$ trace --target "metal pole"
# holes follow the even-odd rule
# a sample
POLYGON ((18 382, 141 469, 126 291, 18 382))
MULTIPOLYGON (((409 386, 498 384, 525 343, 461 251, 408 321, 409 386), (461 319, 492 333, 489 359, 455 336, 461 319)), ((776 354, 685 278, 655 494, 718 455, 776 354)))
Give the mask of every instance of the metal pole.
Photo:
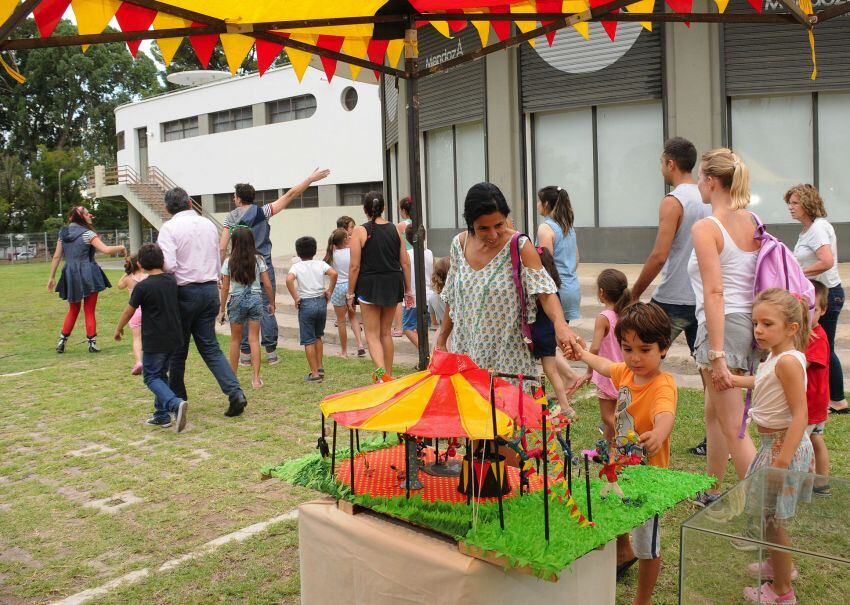
MULTIPOLYGON (((493 436, 491 448, 493 455, 493 460, 491 460, 491 465, 495 470, 494 474, 496 478, 500 528, 504 531, 504 521, 502 483, 499 471, 499 456, 497 442, 498 437, 494 385, 494 377, 491 373, 490 380, 490 396, 493 436)), ((506 467, 503 467, 506 474, 506 467)))
POLYGON ((405 476, 406 498, 408 500, 410 499, 411 485, 410 475, 411 471, 410 462, 410 453, 409 449, 411 440, 409 435, 405 435, 404 439, 405 447, 404 456, 405 454, 405 476))
POLYGON ((334 420, 333 427, 332 447, 331 454, 331 475, 334 476, 335 466, 335 461, 337 438, 337 422, 334 420))
POLYGON ((354 438, 354 430, 350 428, 350 446, 349 450, 350 454, 349 456, 350 464, 350 475, 351 491, 352 495, 355 495, 355 469, 354 458, 355 454, 354 445, 355 447, 354 438))
POLYGON ((549 524, 549 493, 548 470, 548 453, 547 430, 547 417, 548 411, 545 396, 545 391, 542 405, 541 403, 542 411, 542 430, 543 456, 543 496, 544 518, 544 533, 546 542, 549 542, 550 525, 549 524))
POLYGON ((47 232, 44 232, 44 240, 45 254, 45 258, 48 262, 50 259, 50 257, 48 245, 48 241, 47 232))
POLYGON ((420 167, 419 126, 419 106, 420 102, 418 86, 419 65, 417 43, 417 32, 412 16, 405 34, 405 71, 410 75, 406 82, 406 101, 408 144, 408 157, 410 181, 410 195, 413 202, 411 218, 415 236, 413 244, 415 281, 419 359, 419 369, 424 371, 429 361, 428 327, 427 322, 428 311, 425 287, 424 251, 425 230, 423 224, 423 208, 420 167))
POLYGON ((61 198, 62 188, 61 177, 64 170, 63 168, 59 168, 58 173, 58 195, 59 215, 61 218, 62 214, 62 202, 61 198))
POLYGON ((467 498, 467 505, 470 505, 473 495, 474 485, 475 483, 473 479, 473 459, 472 442, 471 438, 466 440, 467 470, 466 484, 467 498))

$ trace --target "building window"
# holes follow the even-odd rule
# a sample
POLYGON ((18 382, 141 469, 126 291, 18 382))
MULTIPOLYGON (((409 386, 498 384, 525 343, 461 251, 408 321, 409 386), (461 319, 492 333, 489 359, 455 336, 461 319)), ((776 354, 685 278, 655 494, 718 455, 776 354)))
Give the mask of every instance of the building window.
POLYGON ((279 194, 277 189, 271 189, 267 190, 259 190, 255 191, 254 203, 258 205, 263 205, 274 202, 279 198, 279 194))
POLYGON ((244 107, 236 108, 210 114, 210 125, 211 133, 217 133, 253 127, 253 121, 252 106, 246 106, 244 107))
POLYGON ((230 192, 228 193, 220 193, 214 194, 214 211, 217 213, 223 213, 231 211, 235 208, 235 204, 233 200, 234 192, 230 192))
POLYGON ((469 188, 476 183, 486 180, 486 149, 483 122, 473 122, 429 131, 425 134, 426 152, 426 176, 428 211, 428 226, 432 228, 459 228, 463 223, 463 201, 469 188))
POLYGON ((117 133, 117 150, 120 151, 125 149, 125 135, 124 131, 121 131, 117 133))
POLYGON ((343 107, 346 111, 352 111, 356 107, 358 100, 358 95, 357 90, 353 87, 348 86, 344 89, 341 96, 341 99, 343 107))
POLYGON ((847 143, 850 139, 850 115, 847 110, 850 102, 850 93, 819 93, 817 106, 818 116, 818 187, 828 212, 828 220, 835 222, 850 222, 850 172, 847 168, 847 143))
POLYGON ((162 141, 173 141, 198 136, 198 117, 194 116, 188 118, 162 123, 162 141))
POLYGON ((315 113, 317 105, 315 96, 311 94, 304 95, 271 101, 266 103, 267 119, 267 123, 271 124, 309 118, 315 113))
MULTIPOLYGON (((291 202, 287 207, 292 209, 307 208, 316 208, 319 204, 318 186, 310 186, 303 193, 291 202)), ((284 192, 288 191, 287 188, 284 192)))
POLYGON ((363 202, 363 198, 364 194, 373 191, 383 191, 383 183, 379 182, 366 182, 364 183, 352 183, 340 185, 340 194, 339 205, 344 206, 361 206, 363 202))
POLYGON ((536 201, 536 191, 545 186, 559 186, 567 190, 574 213, 576 227, 616 227, 657 225, 657 205, 664 195, 664 185, 658 162, 663 143, 663 114, 660 102, 609 105, 537 114, 533 118, 533 186, 537 190, 528 192, 532 202, 536 201), (596 223, 597 207, 599 219, 596 223))

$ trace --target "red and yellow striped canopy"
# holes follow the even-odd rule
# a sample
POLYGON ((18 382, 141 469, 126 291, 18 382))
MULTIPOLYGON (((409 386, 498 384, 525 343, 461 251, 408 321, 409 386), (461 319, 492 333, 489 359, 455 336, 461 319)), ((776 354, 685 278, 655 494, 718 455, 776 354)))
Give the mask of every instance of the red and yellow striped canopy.
MULTIPOLYGON (((405 433, 419 437, 493 439, 489 372, 476 366, 467 356, 437 351, 428 369, 396 380, 351 390, 327 397, 321 403, 322 413, 346 428, 405 433)), ((494 384, 496 407, 497 434, 501 436, 510 436, 518 423, 530 427, 540 426, 541 404, 509 382, 496 378, 494 384)))

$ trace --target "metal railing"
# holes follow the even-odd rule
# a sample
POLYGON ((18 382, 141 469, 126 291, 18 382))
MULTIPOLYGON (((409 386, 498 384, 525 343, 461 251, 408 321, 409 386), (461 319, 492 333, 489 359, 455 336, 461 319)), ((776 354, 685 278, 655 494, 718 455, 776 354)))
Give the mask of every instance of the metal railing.
MULTIPOLYGON (((140 176, 131 166, 121 165, 117 166, 110 166, 105 168, 105 185, 130 184, 155 184, 165 191, 179 186, 156 166, 149 166, 147 172, 147 178, 143 180, 140 176)), ((190 197, 191 207, 199 214, 212 221, 220 232, 223 226, 213 214, 205 210, 202 204, 190 197)), ((89 180, 89 186, 93 187, 95 180, 94 168, 86 175, 89 180)))
MULTIPOLYGON (((55 252, 57 240, 57 231, 50 232, 10 233, 0 234, 0 264, 27 262, 40 262, 49 261, 55 252)), ((110 246, 115 245, 124 245, 128 250, 130 247, 130 237, 127 229, 98 229, 96 224, 94 228, 103 243, 110 246)), ((150 228, 142 230, 142 243, 155 243, 158 235, 157 230, 150 228)))

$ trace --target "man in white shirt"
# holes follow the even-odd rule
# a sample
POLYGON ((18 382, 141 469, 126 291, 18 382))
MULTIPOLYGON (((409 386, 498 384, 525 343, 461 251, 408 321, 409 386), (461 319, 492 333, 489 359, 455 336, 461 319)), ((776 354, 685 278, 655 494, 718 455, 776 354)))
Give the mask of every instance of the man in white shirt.
POLYGON ((157 241, 164 254, 164 269, 173 274, 178 284, 178 296, 184 339, 182 348, 173 356, 169 371, 169 383, 176 396, 188 401, 184 378, 190 336, 194 338, 197 349, 225 395, 230 399, 225 416, 239 416, 248 403, 237 378, 220 348, 215 334, 215 323, 220 304, 218 282, 221 264, 218 247, 219 239, 216 227, 210 220, 197 214, 192 208, 187 194, 182 188, 174 188, 165 193, 165 206, 172 218, 161 227, 157 241))

